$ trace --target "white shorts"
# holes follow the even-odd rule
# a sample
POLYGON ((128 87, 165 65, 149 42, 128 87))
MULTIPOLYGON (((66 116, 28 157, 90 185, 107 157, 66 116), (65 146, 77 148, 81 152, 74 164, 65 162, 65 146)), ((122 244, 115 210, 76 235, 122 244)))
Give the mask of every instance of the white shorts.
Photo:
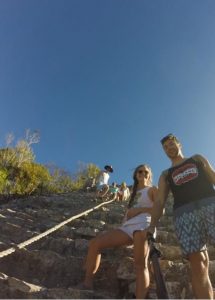
POLYGON ((133 224, 127 225, 123 225, 118 228, 119 229, 126 233, 127 235, 133 239, 133 235, 135 231, 143 231, 147 228, 149 227, 150 223, 145 222, 143 223, 133 224))

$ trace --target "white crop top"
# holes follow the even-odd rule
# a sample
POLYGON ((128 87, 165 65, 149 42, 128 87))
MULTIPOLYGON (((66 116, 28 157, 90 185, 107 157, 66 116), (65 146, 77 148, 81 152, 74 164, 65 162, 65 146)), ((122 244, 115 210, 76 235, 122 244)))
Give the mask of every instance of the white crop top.
POLYGON ((142 207, 147 207, 151 208, 153 206, 153 202, 151 200, 148 195, 148 190, 152 187, 147 187, 138 191, 137 192, 133 203, 131 207, 137 207, 135 208, 142 207))
MULTIPOLYGON (((136 195, 131 207, 134 208, 145 207, 150 208, 153 206, 153 202, 151 200, 148 195, 148 190, 152 187, 146 187, 146 188, 139 190, 136 195)), ((141 213, 123 223, 123 226, 138 224, 146 221, 147 218, 149 222, 151 219, 151 215, 148 213, 141 213)))

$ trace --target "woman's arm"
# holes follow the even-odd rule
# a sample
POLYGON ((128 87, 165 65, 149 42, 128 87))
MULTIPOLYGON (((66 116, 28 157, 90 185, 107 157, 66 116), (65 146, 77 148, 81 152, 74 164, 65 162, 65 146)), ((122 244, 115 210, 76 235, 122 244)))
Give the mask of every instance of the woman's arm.
POLYGON ((152 212, 151 223, 149 227, 148 228, 148 232, 151 232, 149 233, 154 234, 155 228, 157 225, 160 218, 163 214, 164 212, 164 208, 167 197, 170 189, 165 176, 162 174, 159 179, 158 190, 158 191, 156 195, 152 212))

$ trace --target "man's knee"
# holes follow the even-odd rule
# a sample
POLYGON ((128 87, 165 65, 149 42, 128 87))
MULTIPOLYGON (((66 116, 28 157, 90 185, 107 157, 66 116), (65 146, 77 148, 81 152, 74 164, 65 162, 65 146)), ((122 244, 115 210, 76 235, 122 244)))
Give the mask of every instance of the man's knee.
POLYGON ((188 256, 188 258, 190 262, 192 272, 195 273, 195 277, 196 276, 207 273, 208 272, 209 264, 209 260, 207 251, 203 251, 199 252, 193 253, 188 256))
POLYGON ((105 185, 104 184, 103 189, 105 192, 109 191, 109 185, 105 185))

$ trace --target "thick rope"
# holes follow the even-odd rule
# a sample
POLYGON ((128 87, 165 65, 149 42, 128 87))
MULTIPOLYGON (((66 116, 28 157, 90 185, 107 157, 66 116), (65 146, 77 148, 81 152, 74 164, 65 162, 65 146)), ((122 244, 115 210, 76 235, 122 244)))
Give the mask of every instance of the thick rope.
POLYGON ((48 230, 40 234, 25 241, 5 250, 0 252, 0 258, 2 258, 13 253, 14 252, 19 249, 21 249, 39 240, 53 232, 58 230, 60 228, 74 220, 83 216, 97 209, 114 201, 116 200, 110 200, 105 202, 104 202, 94 207, 83 212, 73 216, 66 220, 62 222, 48 230))

